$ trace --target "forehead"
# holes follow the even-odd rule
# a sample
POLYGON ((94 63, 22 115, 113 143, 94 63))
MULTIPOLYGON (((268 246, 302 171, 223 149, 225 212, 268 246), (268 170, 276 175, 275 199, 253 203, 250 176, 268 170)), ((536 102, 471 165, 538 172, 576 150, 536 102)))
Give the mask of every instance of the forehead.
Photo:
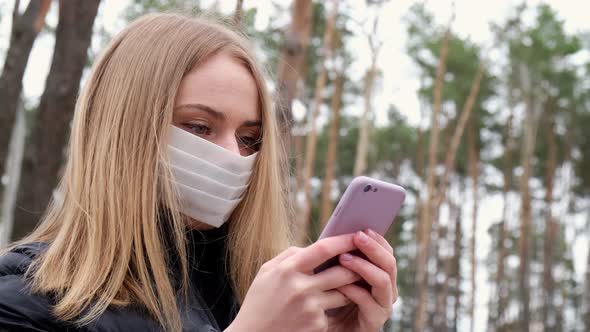
POLYGON ((175 106, 190 104, 204 104, 226 114, 226 116, 241 119, 260 119, 259 95, 257 84, 249 70, 238 60, 226 54, 222 53, 213 56, 189 71, 182 80, 175 101, 175 106))

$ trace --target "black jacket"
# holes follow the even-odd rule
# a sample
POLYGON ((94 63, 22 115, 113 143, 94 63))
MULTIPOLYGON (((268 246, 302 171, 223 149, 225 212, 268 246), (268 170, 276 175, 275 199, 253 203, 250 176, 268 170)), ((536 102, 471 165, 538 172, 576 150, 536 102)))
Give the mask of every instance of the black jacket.
MULTIPOLYGON (((127 308, 109 308, 97 319, 88 325, 81 327, 77 327, 54 318, 50 311, 53 303, 51 297, 31 293, 23 275, 34 257, 43 250, 45 244, 37 243, 32 243, 17 247, 7 254, 0 256, 0 331, 94 331, 107 332, 122 331, 126 332, 135 331, 162 331, 161 327, 152 319, 139 309, 127 308)), ((196 287, 192 287, 188 305, 181 309, 184 331, 205 332, 216 332, 220 330, 214 315, 196 287)), ((237 311, 235 305, 233 309, 237 311)))

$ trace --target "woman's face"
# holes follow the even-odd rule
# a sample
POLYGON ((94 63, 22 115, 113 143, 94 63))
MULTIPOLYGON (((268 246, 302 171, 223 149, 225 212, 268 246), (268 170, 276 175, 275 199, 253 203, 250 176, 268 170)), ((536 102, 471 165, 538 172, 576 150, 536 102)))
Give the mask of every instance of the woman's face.
POLYGON ((173 114, 173 121, 174 125, 230 151, 243 156, 249 155, 257 151, 260 144, 261 132, 261 116, 259 107, 257 86, 250 72, 236 60, 227 54, 222 53, 214 56, 189 72, 182 80, 176 96, 173 114))
MULTIPOLYGON (((252 154, 258 150, 261 137, 261 114, 258 99, 258 92, 256 83, 249 71, 235 59, 228 55, 222 53, 212 57, 185 75, 181 82, 176 96, 173 114, 173 125, 209 141, 231 152, 245 156, 252 154)), ((191 220, 189 227, 196 229, 209 229, 213 227, 195 220, 191 220)))

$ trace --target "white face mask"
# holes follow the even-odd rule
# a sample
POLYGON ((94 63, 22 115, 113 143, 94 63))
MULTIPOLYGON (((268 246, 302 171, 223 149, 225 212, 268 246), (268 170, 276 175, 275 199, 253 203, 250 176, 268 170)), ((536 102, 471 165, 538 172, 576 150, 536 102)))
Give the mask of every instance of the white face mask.
POLYGON ((245 157, 232 152, 208 141, 171 125, 168 143, 168 149, 171 171, 174 178, 173 186, 175 186, 180 196, 181 212, 194 219, 215 227, 220 227, 229 217, 242 198, 249 184, 250 177, 257 153, 245 157))

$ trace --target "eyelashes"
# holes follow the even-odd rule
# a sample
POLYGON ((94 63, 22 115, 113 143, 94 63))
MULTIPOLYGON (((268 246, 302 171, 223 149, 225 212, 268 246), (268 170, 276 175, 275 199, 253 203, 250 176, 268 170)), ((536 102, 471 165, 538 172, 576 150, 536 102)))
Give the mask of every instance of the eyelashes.
POLYGON ((260 137, 239 136, 238 139, 239 143, 241 143, 244 147, 253 151, 258 151, 260 147, 261 141, 261 137, 260 137))
MULTIPOLYGON (((189 132, 200 137, 208 140, 214 142, 214 131, 208 124, 204 123, 198 123, 195 122, 191 123, 183 123, 182 126, 186 128, 189 132)), ((262 142, 262 138, 261 134, 251 133, 243 135, 236 135, 237 141, 240 147, 248 150, 254 152, 258 151, 262 142)))
POLYGON ((211 133, 211 128, 208 126, 204 124, 196 123, 191 123, 189 124, 184 124, 185 127, 191 131, 191 133, 201 136, 204 135, 210 135, 211 133))

